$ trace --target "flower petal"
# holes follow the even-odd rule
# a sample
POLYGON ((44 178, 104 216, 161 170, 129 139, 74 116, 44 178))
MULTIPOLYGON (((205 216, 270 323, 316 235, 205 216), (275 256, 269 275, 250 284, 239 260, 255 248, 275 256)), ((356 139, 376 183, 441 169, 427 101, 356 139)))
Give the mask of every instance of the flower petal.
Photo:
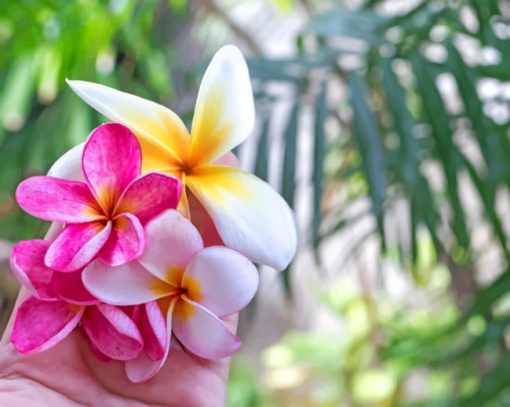
POLYGON ((140 142, 144 159, 143 166, 144 171, 156 170, 170 166, 179 161, 186 154, 189 143, 189 137, 187 129, 178 116, 167 108, 151 101, 101 85, 82 81, 67 81, 70 86, 83 100, 112 121, 124 124, 136 134, 140 142))
POLYGON ((66 227, 49 247, 45 257, 45 264, 49 267, 54 270, 65 272, 75 271, 83 267, 87 264, 97 255, 108 239, 110 235, 112 227, 110 221, 105 225, 100 222, 91 222, 83 224, 71 224, 66 227))
POLYGON ((47 174, 49 176, 59 178, 84 182, 85 180, 82 169, 82 163, 81 165, 83 150, 86 143, 82 143, 69 150, 64 154, 52 165, 47 174))
POLYGON ((162 313, 157 301, 152 301, 142 305, 138 321, 138 325, 144 342, 144 351, 150 359, 155 361, 160 360, 164 357, 169 340, 167 331, 165 318, 162 313))
POLYGON ((199 92, 193 119, 191 137, 191 162, 196 165, 200 163, 210 163, 245 140, 253 128, 255 115, 253 97, 247 65, 240 51, 235 46, 225 46, 219 50, 213 58, 203 77, 199 92))
POLYGON ((92 352, 96 358, 103 362, 108 362, 112 359, 99 350, 94 344, 94 343, 90 341, 90 338, 89 341, 88 340, 92 352))
POLYGON ((84 308, 69 304, 63 301, 53 301, 51 302, 38 300, 34 297, 29 297, 18 307, 11 336, 11 341, 16 349, 21 353, 25 354, 29 353, 42 352, 54 346, 65 338, 78 324, 83 314, 84 308))
POLYGON ((83 326, 90 340, 97 348, 101 352, 112 359, 121 360, 129 360, 137 357, 143 347, 143 341, 139 331, 134 322, 120 309, 114 306, 106 304, 101 304, 96 306, 87 307, 84 315, 82 321, 83 326))
POLYGON ((158 360, 152 360, 145 352, 141 352, 139 356, 136 359, 125 361, 125 369, 129 380, 134 383, 141 383, 146 381, 153 377, 161 368, 167 360, 170 349, 172 326, 172 314, 174 309, 175 301, 172 301, 169 306, 166 317, 166 341, 164 344, 164 353, 162 358, 158 360))
POLYGON ((167 295, 165 292, 159 292, 155 289, 161 285, 159 279, 154 276, 145 269, 136 261, 131 262, 117 267, 111 267, 105 266, 101 261, 94 261, 84 269, 82 277, 85 287, 95 296, 105 302, 115 305, 131 305, 142 304, 167 295))
POLYGON ((181 194, 182 185, 179 180, 171 176, 159 173, 149 173, 137 179, 131 183, 123 193, 115 210, 115 213, 121 213, 126 212, 134 214, 142 224, 144 224, 167 209, 175 209, 178 205, 181 194))
POLYGON ((57 299, 50 283, 52 279, 53 271, 44 265, 44 257, 51 242, 43 240, 19 241, 13 248, 11 253, 10 262, 11 270, 20 283, 31 292, 31 294, 40 299, 57 299))
POLYGON ((149 222, 146 228, 146 234, 147 238, 145 251, 139 261, 145 268, 157 277, 175 286, 179 286, 181 278, 185 268, 194 255, 203 248, 202 238, 196 228, 183 216, 177 210, 168 210, 158 217, 149 222))
POLYGON ((83 172, 88 183, 94 192, 104 212, 108 214, 113 210, 120 196, 129 184, 141 174, 141 151, 139 143, 134 134, 126 127, 117 123, 106 123, 96 128, 91 134, 84 148, 82 162, 83 172))
POLYGON ((248 304, 255 295, 258 284, 258 275, 256 267, 246 258, 235 251, 224 247, 217 246, 204 249, 195 256, 184 273, 182 281, 182 287, 188 290, 188 298, 202 305, 217 316, 223 316, 238 312, 248 304))
POLYGON ((35 176, 22 181, 17 188, 16 193, 16 199, 20 207, 29 214, 40 219, 51 221, 71 223, 82 223, 89 222, 96 219, 101 216, 100 210, 97 206, 94 198, 86 184, 82 182, 72 181, 45 176, 35 176))
POLYGON ((201 226, 200 233, 203 239, 205 247, 216 246, 223 246, 225 245, 218 232, 216 227, 214 223, 208 214, 204 219, 201 226))
POLYGON ((241 340, 236 335, 232 334, 222 321, 203 306, 184 297, 184 300, 178 302, 175 307, 173 319, 173 331, 181 343, 188 349, 195 354, 206 359, 217 360, 231 355, 239 350, 241 345, 241 340))
POLYGON ((116 266, 121 265, 140 257, 143 252, 145 245, 145 235, 143 227, 137 217, 128 213, 124 213, 114 217, 112 230, 108 240, 101 250, 98 257, 104 263, 109 266, 116 266))
POLYGON ((82 279, 82 270, 72 272, 54 272, 51 284, 53 290, 58 298, 72 304, 83 305, 95 305, 101 302, 87 290, 83 284, 82 279))
POLYGON ((186 183, 205 208, 212 219, 225 245, 239 252, 255 262, 265 264, 280 270, 285 269, 295 254, 297 246, 297 233, 292 211, 282 197, 265 182, 250 174, 233 167, 215 165, 202 167, 186 178, 186 183))
POLYGON ((235 167, 239 167, 240 165, 239 160, 235 154, 231 152, 227 152, 227 153, 223 155, 214 161, 213 164, 218 165, 222 165, 235 167))

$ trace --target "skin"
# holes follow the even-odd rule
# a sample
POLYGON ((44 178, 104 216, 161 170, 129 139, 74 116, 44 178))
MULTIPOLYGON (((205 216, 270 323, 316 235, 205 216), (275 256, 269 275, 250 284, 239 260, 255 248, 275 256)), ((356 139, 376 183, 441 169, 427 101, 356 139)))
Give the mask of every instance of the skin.
MULTIPOLYGON (((199 407, 203 406, 220 407, 225 405, 225 396, 230 358, 215 362, 203 360, 187 352, 173 338, 169 356, 166 363, 157 375, 146 383, 134 384, 128 381, 122 363, 116 361, 102 362, 92 352, 85 336, 81 330, 77 329, 63 341, 48 351, 31 355, 20 355, 9 341, 14 313, 0 343, 0 405, 16 406, 107 406, 111 407, 120 406, 132 407, 139 406, 176 406, 199 407)), ((231 330, 235 329, 238 315, 225 319, 231 330)), ((18 304, 27 294, 22 290, 18 299, 18 304)))
MULTIPOLYGON (((225 405, 227 383, 230 358, 217 361, 207 361, 189 353, 173 338, 168 359, 157 375, 145 383, 133 384, 127 379, 122 362, 113 361, 103 362, 92 353, 87 339, 81 329, 75 329, 68 337, 51 349, 38 354, 26 355, 19 354, 10 342, 10 336, 17 307, 29 294, 23 288, 19 295, 12 315, 0 342, 0 406, 19 407, 29 407, 56 406, 62 407, 81 406, 136 407, 140 406, 221 407, 225 405)), ((236 331, 238 315, 222 318, 232 332, 236 331)), ((60 227, 54 224, 47 233, 46 239, 52 240, 59 234, 60 227)))

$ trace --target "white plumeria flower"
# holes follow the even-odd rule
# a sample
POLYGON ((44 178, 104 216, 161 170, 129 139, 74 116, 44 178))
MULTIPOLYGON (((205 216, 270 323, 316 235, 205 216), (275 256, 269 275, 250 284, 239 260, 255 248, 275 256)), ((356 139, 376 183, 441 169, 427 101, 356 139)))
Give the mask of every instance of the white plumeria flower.
POLYGON ((286 268, 294 256, 297 248, 297 231, 292 211, 282 197, 266 183, 253 175, 234 167, 220 164, 231 149, 243 142, 251 132, 254 122, 254 103, 247 65, 240 51, 235 46, 224 46, 214 56, 203 78, 199 92, 192 124, 191 134, 177 115, 167 108, 156 103, 102 85, 80 81, 69 81, 70 86, 87 103, 111 120, 125 125, 135 133, 142 147, 143 159, 143 172, 158 171, 173 175, 180 179, 184 185, 180 208, 186 214, 189 209, 188 201, 190 193, 198 200, 212 220, 224 244, 244 255, 255 262, 268 265, 280 270, 286 268))

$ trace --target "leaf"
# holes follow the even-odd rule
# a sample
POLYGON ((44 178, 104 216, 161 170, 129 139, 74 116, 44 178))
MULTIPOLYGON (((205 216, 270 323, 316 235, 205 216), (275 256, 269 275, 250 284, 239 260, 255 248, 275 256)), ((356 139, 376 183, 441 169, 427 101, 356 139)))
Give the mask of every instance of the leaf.
MULTIPOLYGON (((293 105, 289 116, 284 134, 284 151, 282 175, 282 195, 292 209, 294 208, 294 204, 296 185, 296 170, 297 146, 299 111, 299 103, 297 100, 293 105)), ((282 282, 286 293, 288 297, 291 297, 290 275, 292 263, 286 269, 281 272, 282 282)))
POLYGON ((418 169, 419 149, 417 141, 414 136, 415 132, 416 123, 409 110, 405 92, 393 70, 392 66, 393 58, 381 58, 379 64, 381 75, 381 84, 385 93, 386 98, 394 127, 399 137, 399 168, 402 172, 403 180, 412 192, 418 181, 419 174, 418 169))
POLYGON ((385 196, 386 178, 384 164, 384 152, 381 143, 381 136, 373 113, 367 102, 367 89, 365 83, 357 73, 351 73, 348 77, 348 83, 350 91, 350 98, 353 111, 353 119, 354 131, 356 138, 363 160, 363 166, 369 187, 370 196, 372 204, 372 211, 376 219, 378 228, 382 241, 383 249, 385 244, 383 221, 383 208, 385 196))
POLYGON ((312 191, 313 197, 312 222, 312 244, 316 250, 319 242, 319 230, 321 223, 322 216, 321 205, 324 186, 324 162, 326 151, 326 140, 325 125, 328 115, 328 110, 326 97, 327 95, 327 83, 322 83, 321 92, 317 98, 315 106, 314 136, 313 159, 312 191))
POLYGON ((418 260, 417 241, 418 225, 424 221, 430 232, 437 250, 439 241, 436 235, 437 216, 435 216, 435 206, 426 180, 421 175, 419 171, 419 164, 420 150, 415 135, 417 124, 409 109, 406 93, 393 69, 394 58, 383 58, 377 63, 380 69, 381 81, 393 126, 399 138, 398 153, 396 171, 401 174, 410 203, 410 234, 410 249, 412 264, 416 265, 418 260))
POLYGON ((378 31, 386 22, 386 18, 381 16, 370 10, 355 11, 342 7, 338 7, 317 15, 312 18, 306 30, 319 35, 328 36, 342 36, 358 38, 366 41, 372 44, 378 44, 382 42, 383 38, 378 31))
POLYGON ((168 2, 170 7, 172 11, 178 15, 182 15, 185 13, 187 6, 187 0, 169 0, 168 2))
POLYGON ((453 44, 452 41, 448 41, 446 45, 448 50, 448 60, 446 66, 455 79, 458 89, 463 101, 466 116, 472 124, 474 135, 479 145, 484 158, 485 163, 489 169, 489 176, 493 179, 501 178, 502 174, 510 169, 504 156, 504 148, 503 143, 507 142, 507 137, 506 132, 500 132, 491 120, 484 114, 482 103, 479 98, 475 85, 478 78, 474 75, 474 71, 467 67, 457 49, 453 44))
POLYGON ((148 83, 157 94, 160 99, 163 100, 167 99, 172 96, 173 90, 173 85, 167 67, 167 63, 164 52, 159 50, 148 53, 144 58, 143 61, 145 68, 148 83))
POLYGON ((478 313, 485 313, 491 310, 492 304, 510 291, 510 269, 506 269, 497 279, 488 286, 476 293, 473 304, 466 315, 470 315, 478 313))
POLYGON ((508 388, 510 384, 510 354, 506 354, 502 355, 495 368, 482 376, 479 388, 474 394, 461 400, 460 405, 467 407, 477 407, 485 405, 490 401, 495 399, 500 392, 508 388))
POLYGON ((294 208, 294 204, 296 185, 296 170, 297 148, 299 102, 295 102, 293 106, 287 122, 287 126, 284 133, 284 151, 282 177, 282 195, 292 209, 294 208))
POLYGON ((33 96, 34 88, 34 61, 32 57, 26 56, 18 61, 13 65, 5 82, 6 86, 0 95, 0 125, 3 125, 6 129, 14 132, 22 128, 24 124, 30 108, 31 97, 33 96))
POLYGON ((435 77, 430 65, 425 58, 420 55, 419 52, 415 52, 411 58, 411 62, 416 79, 417 89, 420 95, 423 106, 424 117, 430 126, 432 138, 434 139, 436 144, 435 151, 442 167, 447 183, 447 193, 452 207, 453 217, 451 226, 459 245, 464 249, 468 249, 470 239, 467 229, 463 207, 460 200, 458 188, 457 172, 460 164, 460 159, 456 147, 453 143, 453 137, 450 125, 451 119, 447 113, 441 96, 436 86, 435 77))
POLYGON ((62 56, 59 49, 56 47, 45 47, 42 51, 41 59, 42 61, 38 81, 38 91, 37 89, 38 98, 42 103, 49 104, 56 98, 59 90, 59 77, 62 61, 62 56))
POLYGON ((486 216, 490 222, 495 235, 499 241, 502 250, 505 254, 507 258, 510 258, 510 253, 506 245, 507 239, 503 227, 495 209, 494 189, 491 186, 489 182, 485 181, 479 176, 477 171, 468 159, 462 155, 461 155, 466 169, 478 193, 483 204, 486 216))
POLYGON ((269 162, 268 158, 269 150, 269 137, 270 117, 268 116, 263 119, 260 132, 259 133, 259 138, 257 142, 257 149, 256 153, 255 160, 254 174, 258 177, 265 181, 268 181, 269 162))

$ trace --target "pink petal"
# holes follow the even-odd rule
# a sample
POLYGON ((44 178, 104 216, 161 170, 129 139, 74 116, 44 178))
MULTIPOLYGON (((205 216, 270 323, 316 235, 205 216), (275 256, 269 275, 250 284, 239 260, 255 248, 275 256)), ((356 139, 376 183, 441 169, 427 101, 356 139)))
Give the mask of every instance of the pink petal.
POLYGON ((136 325, 123 311, 114 306, 106 304, 102 304, 95 306, 87 307, 86 311, 81 322, 90 340, 97 348, 101 352, 112 359, 121 360, 128 360, 137 357, 143 347, 143 341, 136 325))
POLYGON ((258 273, 256 267, 246 258, 237 252, 225 247, 215 246, 204 249, 195 256, 184 273, 182 281, 182 287, 188 290, 188 298, 202 305, 217 316, 224 316, 237 312, 246 306, 255 295, 258 284, 258 273))
POLYGON ((143 227, 138 219, 133 215, 128 213, 124 213, 114 217, 112 231, 108 240, 99 254, 99 259, 107 265, 112 267, 124 264, 138 258, 142 255, 145 245, 145 233, 143 227))
POLYGON ((200 233, 203 239, 205 247, 216 246, 224 246, 224 243, 215 226, 210 216, 206 214, 202 223, 201 229, 200 233))
POLYGON ((174 311, 173 322, 173 331, 181 343, 189 350, 196 355, 207 359, 216 360, 229 356, 236 352, 240 349, 241 343, 240 338, 230 332, 223 322, 216 316, 199 304, 183 297, 183 300, 177 303, 174 311))
POLYGON ((35 176, 22 181, 19 185, 16 191, 16 199, 20 207, 29 214, 40 219, 51 221, 71 223, 83 223, 92 221, 101 216, 100 210, 97 205, 93 196, 85 183, 44 176, 35 176))
POLYGON ((57 299, 50 284, 53 275, 53 271, 44 265, 44 258, 50 242, 42 240, 19 241, 12 249, 10 260, 11 270, 20 283, 32 293, 36 297, 40 299, 57 299))
POLYGON ((91 134, 84 148, 82 160, 83 172, 87 181, 94 192, 101 206, 106 213, 110 213, 124 189, 141 173, 141 150, 140 145, 135 136, 127 127, 117 123, 106 123, 96 128, 91 134))
POLYGON ((123 213, 125 212, 134 214, 140 221, 143 224, 162 213, 166 209, 176 209, 180 199, 182 183, 179 180, 171 176, 159 173, 149 173, 137 179, 131 183, 123 193, 115 210, 115 213, 123 213))
POLYGON ((49 267, 55 270, 65 272, 75 271, 82 268, 94 258, 105 244, 109 237, 112 229, 111 222, 104 224, 100 222, 92 222, 84 224, 69 224, 50 246, 45 257, 45 264, 49 267))
POLYGON ((82 305, 97 305, 100 301, 91 294, 84 286, 82 280, 82 270, 64 273, 62 272, 54 272, 51 284, 54 291, 59 298, 73 304, 82 305))
POLYGON ((189 221, 176 210, 168 210, 158 217, 152 220, 146 227, 146 232, 147 238, 145 251, 139 261, 146 269, 159 278, 175 286, 180 285, 180 279, 185 268, 191 259, 197 252, 203 248, 202 240, 198 231, 189 221))
POLYGON ((172 314, 174 309, 175 301, 171 303, 166 316, 166 336, 167 340, 164 344, 164 354, 162 358, 158 360, 152 360, 145 352, 141 352, 139 356, 136 359, 125 361, 125 369, 129 380, 134 383, 139 383, 144 382, 150 379, 159 371, 166 361, 170 350, 172 327, 172 314))
POLYGON ((142 305, 131 305, 129 306, 122 306, 120 307, 122 311, 126 313, 135 323, 138 323, 138 321, 142 305))
POLYGON ((99 350, 94 344, 94 343, 89 340, 89 344, 92 352, 97 358, 103 362, 108 362, 112 359, 99 350))
POLYGON ((62 301, 56 301, 50 302, 38 300, 34 297, 29 297, 21 304, 17 310, 13 330, 11 336, 11 341, 16 349, 22 353, 32 353, 44 351, 54 346, 65 338, 77 325, 83 314, 84 308, 75 306, 62 301))
POLYGON ((169 340, 166 325, 165 319, 157 302, 156 301, 152 301, 141 307, 141 312, 139 316, 138 325, 144 341, 144 351, 150 359, 155 361, 160 360, 165 356, 166 347, 169 340))
POLYGON ((227 152, 227 153, 223 155, 213 162, 213 164, 218 165, 222 165, 235 167, 239 167, 240 165, 239 160, 235 154, 231 152, 227 152))
POLYGON ((117 267, 109 267, 105 265, 100 261, 94 261, 84 269, 82 277, 85 287, 95 296, 105 302, 115 305, 130 305, 141 304, 169 295, 164 292, 159 293, 156 289, 161 286, 160 280, 150 273, 136 261, 131 262, 117 267))

